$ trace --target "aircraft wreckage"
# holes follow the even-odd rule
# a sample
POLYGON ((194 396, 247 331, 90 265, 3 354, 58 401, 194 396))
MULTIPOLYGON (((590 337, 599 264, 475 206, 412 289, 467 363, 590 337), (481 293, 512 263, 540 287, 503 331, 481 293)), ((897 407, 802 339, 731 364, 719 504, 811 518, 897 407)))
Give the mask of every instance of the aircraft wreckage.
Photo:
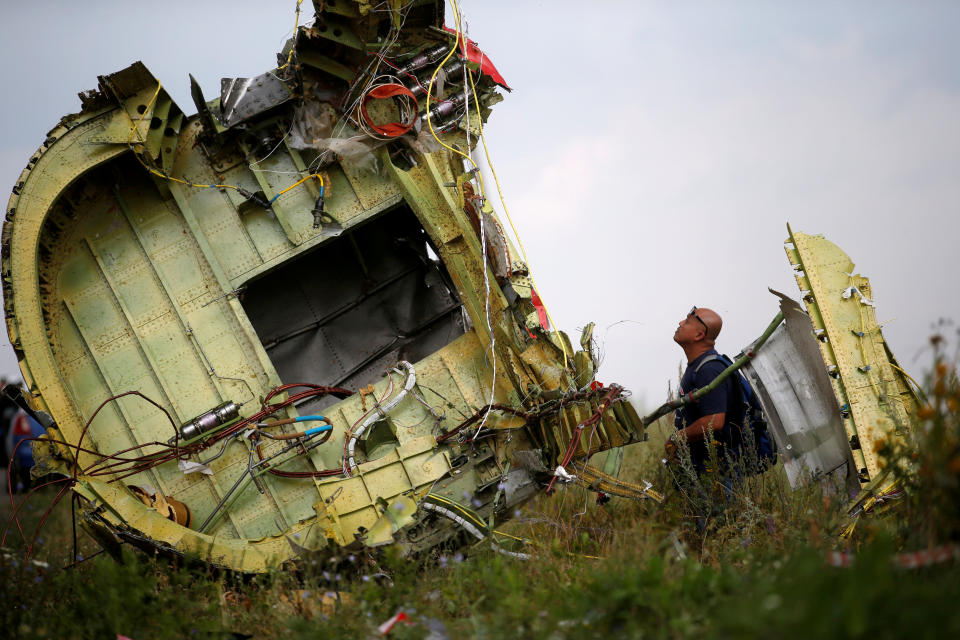
MULTIPOLYGON (((434 0, 383 3, 314 1, 315 20, 296 29, 273 69, 257 77, 223 79, 220 97, 209 102, 192 82, 196 114, 188 117, 141 63, 99 78, 99 89, 81 94, 81 112, 63 117, 31 159, 14 189, 2 230, 2 275, 7 327, 29 392, 24 402, 47 429, 49 441, 33 445, 41 472, 59 472, 82 499, 81 522, 106 545, 123 541, 243 572, 264 572, 308 552, 399 544, 411 552, 493 538, 493 525, 561 475, 621 497, 660 499, 652 488, 622 481, 584 464, 591 454, 643 440, 643 425, 619 385, 598 385, 589 327, 575 350, 566 335, 551 330, 525 263, 505 234, 468 153, 482 134, 482 125, 508 85, 485 55, 457 29, 443 28, 444 3, 434 0)), ((869 288, 820 240, 792 233, 789 251, 810 315, 793 305, 769 342, 785 344, 765 372, 755 358, 747 368, 761 392, 792 478, 806 469, 829 474, 842 467, 858 486, 878 473, 868 440, 906 424, 914 405, 902 374, 883 343, 869 300, 869 288), (813 419, 803 403, 788 411, 780 398, 805 383, 822 401, 813 419), (787 350, 793 336, 811 373, 798 381, 787 350)))

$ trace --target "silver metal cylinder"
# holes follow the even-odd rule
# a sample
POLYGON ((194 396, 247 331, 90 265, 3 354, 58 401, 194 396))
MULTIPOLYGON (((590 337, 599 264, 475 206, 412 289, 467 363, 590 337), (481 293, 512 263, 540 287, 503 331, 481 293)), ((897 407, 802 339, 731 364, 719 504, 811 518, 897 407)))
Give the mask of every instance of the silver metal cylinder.
POLYGON ((227 401, 183 424, 180 428, 181 438, 188 440, 214 429, 235 419, 239 416, 239 405, 231 401, 227 401))

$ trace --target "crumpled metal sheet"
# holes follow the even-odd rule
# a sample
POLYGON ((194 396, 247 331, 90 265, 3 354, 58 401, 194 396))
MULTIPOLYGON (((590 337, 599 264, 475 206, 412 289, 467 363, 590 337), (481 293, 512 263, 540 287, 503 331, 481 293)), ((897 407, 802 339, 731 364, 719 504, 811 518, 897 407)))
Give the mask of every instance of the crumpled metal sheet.
POLYGON ((791 487, 796 488, 807 479, 836 473, 844 481, 853 482, 852 488, 856 488, 856 477, 839 407, 817 345, 811 321, 801 305, 788 297, 771 290, 779 299, 785 322, 779 326, 743 370, 759 398, 772 434, 777 443, 791 487))

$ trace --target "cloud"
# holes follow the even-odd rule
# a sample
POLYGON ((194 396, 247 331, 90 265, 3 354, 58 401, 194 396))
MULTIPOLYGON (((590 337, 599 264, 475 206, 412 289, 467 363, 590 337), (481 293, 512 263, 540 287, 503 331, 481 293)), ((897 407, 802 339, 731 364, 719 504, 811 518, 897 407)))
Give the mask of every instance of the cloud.
POLYGON ((559 325, 572 328, 594 318, 601 327, 627 317, 646 321, 610 332, 605 374, 640 389, 663 390, 679 354, 669 337, 678 318, 692 304, 715 305, 727 318, 723 347, 732 353, 757 336, 777 310, 766 286, 798 295, 781 247, 787 220, 804 233, 823 233, 848 252, 879 293, 880 316, 899 318, 885 330, 892 345, 909 355, 924 347, 929 323, 941 315, 960 317, 960 305, 944 296, 942 275, 956 288, 951 248, 960 231, 960 92, 950 84, 916 81, 917 52, 893 60, 875 55, 875 41, 853 24, 829 36, 792 33, 763 50, 658 37, 635 48, 661 64, 650 70, 643 59, 620 60, 601 79, 584 80, 539 94, 539 104, 525 103, 526 113, 505 115, 491 130, 500 159, 507 155, 501 175, 543 293, 559 325), (589 99, 569 95, 571 85, 582 88, 589 99))

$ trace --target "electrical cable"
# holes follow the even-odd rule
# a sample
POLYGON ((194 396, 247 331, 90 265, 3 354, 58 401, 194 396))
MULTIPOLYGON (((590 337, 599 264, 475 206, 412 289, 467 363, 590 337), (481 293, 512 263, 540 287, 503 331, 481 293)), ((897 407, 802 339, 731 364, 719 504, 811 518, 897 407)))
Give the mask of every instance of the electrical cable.
MULTIPOLYGON (((507 207, 499 180, 491 159, 483 128, 482 118, 478 118, 478 128, 487 163, 494 178, 501 204, 522 254, 533 289, 538 289, 524 246, 507 207)), ((562 339, 546 304, 541 296, 541 303, 556 336, 564 357, 564 369, 568 367, 568 362, 566 344, 562 339)), ((457 0, 452 0, 454 14, 457 21, 458 42, 459 44, 460 18, 460 12, 457 0)), ((479 105, 472 74, 468 74, 475 103, 479 105)), ((481 178, 481 192, 485 195, 481 178)), ((428 114, 429 112, 429 91, 428 93, 428 114)))
POLYGON ((298 36, 300 9, 303 0, 297 0, 295 11, 295 27, 294 25, 291 47, 286 62, 277 69, 279 70, 283 70, 290 65, 295 51, 298 36))
MULTIPOLYGON (((248 200, 255 199, 253 195, 245 189, 236 185, 221 183, 206 184, 193 182, 172 176, 149 165, 135 148, 133 138, 136 132, 138 139, 137 144, 146 145, 140 134, 139 129, 147 113, 156 101, 162 88, 162 83, 158 82, 156 90, 153 95, 136 121, 124 110, 125 113, 132 123, 126 143, 137 160, 150 174, 166 180, 193 188, 206 188, 229 189, 235 190, 248 200)), ((318 173, 310 173, 310 174, 288 187, 277 193, 269 202, 271 204, 281 195, 287 192, 311 178, 316 178, 321 182, 320 190, 321 198, 323 197, 324 185, 323 177, 318 173)))

